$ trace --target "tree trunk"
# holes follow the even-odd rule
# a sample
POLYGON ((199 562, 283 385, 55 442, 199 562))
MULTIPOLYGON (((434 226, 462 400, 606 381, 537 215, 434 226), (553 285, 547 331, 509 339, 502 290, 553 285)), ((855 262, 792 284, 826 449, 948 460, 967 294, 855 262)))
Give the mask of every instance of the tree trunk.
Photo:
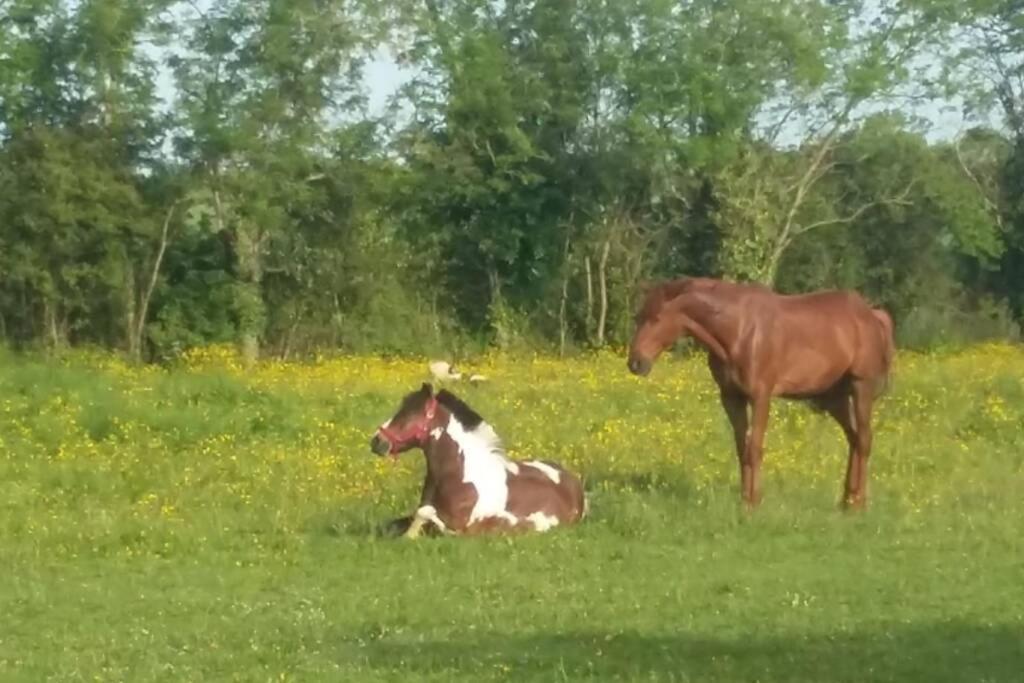
POLYGON ((600 300, 599 303, 599 314, 597 332, 597 345, 603 348, 605 341, 605 330, 607 319, 608 304, 607 281, 607 263, 610 251, 611 243, 611 239, 607 238, 603 245, 601 256, 598 267, 598 280, 600 300))
POLYGON ((282 361, 288 361, 291 354, 292 348, 297 330, 299 326, 301 318, 297 313, 293 319, 292 323, 286 332, 280 356, 282 361))
POLYGON ((780 244, 772 252, 769 257, 768 262, 762 270, 758 279, 760 284, 770 288, 774 288, 778 270, 786 245, 780 244))
POLYGON ((586 279, 586 298, 585 333, 588 341, 593 341, 594 337, 593 318, 593 282, 590 256, 586 255, 584 259, 586 279))
POLYGON ((491 325, 494 332, 498 348, 505 349, 510 345, 511 338, 506 319, 500 277, 496 269, 492 266, 488 271, 491 299, 489 316, 491 325))
POLYGON ((561 292, 559 310, 559 353, 560 357, 564 357, 567 343, 567 316, 566 318, 569 282, 571 271, 567 268, 562 280, 561 292))
POLYGON ((168 242, 169 228, 174 212, 180 200, 172 203, 167 212, 163 223, 160 240, 156 256, 152 267, 148 284, 142 295, 135 321, 134 327, 131 333, 130 347, 133 357, 138 361, 141 357, 142 339, 148 315, 148 309, 159 275, 168 242))
POLYGON ((124 301, 126 309, 124 316, 125 332, 125 341, 129 355, 133 360, 138 360, 139 356, 135 333, 137 325, 138 308, 137 303, 138 298, 136 276, 133 262, 129 262, 126 269, 124 280, 124 286, 125 292, 124 301))
POLYGON ((59 330, 58 318, 56 306, 49 298, 44 298, 44 327, 50 341, 50 347, 52 351, 62 346, 59 330))
POLYGON ((254 229, 244 225, 237 227, 235 235, 235 244, 240 281, 236 301, 239 318, 239 335, 242 358, 246 367, 251 367, 258 361, 260 349, 260 338, 265 325, 266 311, 261 289, 262 279, 261 239, 254 229))
POLYGON ((443 348, 443 335, 438 310, 438 297, 436 289, 432 289, 431 302, 430 306, 432 325, 434 331, 435 341, 437 348, 443 348))
MULTIPOLYGON (((261 291, 262 275, 262 239, 255 227, 237 221, 233 234, 233 246, 238 266, 238 286, 236 290, 235 301, 236 313, 239 320, 239 345, 245 367, 251 367, 259 358, 260 338, 265 322, 266 313, 261 291)), ((213 194, 218 231, 224 234, 227 229, 222 202, 219 189, 214 189, 213 194)), ((215 179, 219 180, 218 172, 214 170, 215 179)))

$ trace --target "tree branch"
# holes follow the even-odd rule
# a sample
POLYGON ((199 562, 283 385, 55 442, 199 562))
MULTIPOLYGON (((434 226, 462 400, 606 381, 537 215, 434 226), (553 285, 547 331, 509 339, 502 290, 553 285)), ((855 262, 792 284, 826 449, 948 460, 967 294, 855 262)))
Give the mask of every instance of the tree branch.
POLYGON ((957 137, 954 143, 954 148, 959 163, 963 171, 976 187, 986 207, 994 217, 997 225, 1001 231, 1004 227, 1002 219, 1002 213, 997 204, 990 199, 986 190, 978 178, 971 170, 963 157, 961 147, 962 137, 957 137))
POLYGON ((826 226, 851 223, 872 208, 884 205, 908 205, 912 203, 906 199, 917 182, 916 178, 910 182, 898 196, 874 200, 863 204, 850 214, 846 216, 820 220, 798 228, 793 232, 794 236, 804 234, 812 230, 826 226))

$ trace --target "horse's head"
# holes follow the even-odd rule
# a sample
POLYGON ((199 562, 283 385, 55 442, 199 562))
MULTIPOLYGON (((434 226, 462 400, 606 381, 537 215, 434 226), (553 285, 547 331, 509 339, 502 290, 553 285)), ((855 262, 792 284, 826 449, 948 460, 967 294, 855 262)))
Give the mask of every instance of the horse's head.
POLYGON ((372 438, 370 444, 371 451, 379 455, 390 455, 395 456, 414 447, 423 447, 427 442, 431 430, 435 426, 438 404, 431 385, 425 382, 419 390, 410 393, 404 397, 396 414, 386 422, 380 426, 372 438))
POLYGON ((682 291, 686 281, 674 281, 648 287, 641 307, 635 318, 636 327, 630 346, 627 365, 631 373, 645 377, 652 368, 655 361, 662 352, 673 344, 684 333, 684 323, 682 317, 672 307, 672 302, 682 291))

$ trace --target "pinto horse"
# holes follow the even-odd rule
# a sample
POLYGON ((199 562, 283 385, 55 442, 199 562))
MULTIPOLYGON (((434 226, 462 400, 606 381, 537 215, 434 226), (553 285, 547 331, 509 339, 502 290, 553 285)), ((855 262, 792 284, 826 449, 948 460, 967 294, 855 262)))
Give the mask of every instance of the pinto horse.
POLYGON ((707 351, 710 371, 719 388, 721 402, 732 426, 740 469, 741 497, 749 507, 759 504, 762 449, 772 397, 806 400, 831 415, 841 427, 850 447, 842 505, 857 508, 866 505, 868 464, 872 443, 871 415, 874 402, 887 385, 894 349, 892 320, 884 310, 871 308, 859 294, 851 291, 824 291, 801 295, 781 295, 759 285, 733 283, 705 278, 683 278, 650 287, 636 319, 636 328, 629 351, 628 368, 635 375, 646 376, 659 355, 683 335, 691 336, 707 351))
POLYGON ((413 448, 421 448, 426 457, 426 476, 419 505, 404 535, 415 539, 427 525, 439 532, 470 535, 497 531, 546 531, 556 526, 576 523, 585 515, 587 504, 582 485, 577 477, 552 461, 515 461, 507 458, 501 442, 491 426, 457 396, 445 390, 434 394, 432 385, 424 383, 420 389, 405 396, 397 413, 377 430, 369 445, 375 454, 394 456, 413 448))

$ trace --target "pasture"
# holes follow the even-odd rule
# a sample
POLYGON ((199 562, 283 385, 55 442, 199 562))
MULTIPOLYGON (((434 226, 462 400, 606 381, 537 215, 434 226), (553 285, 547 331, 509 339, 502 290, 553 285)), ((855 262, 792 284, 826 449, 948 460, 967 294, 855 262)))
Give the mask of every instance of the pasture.
POLYGON ((486 357, 465 365, 492 378, 480 387, 449 385, 492 423, 515 457, 555 458, 586 477, 592 515, 579 527, 519 538, 395 540, 375 536, 374 525, 413 510, 424 465, 418 451, 394 463, 370 454, 368 439, 405 393, 427 379, 426 362, 349 357, 306 364, 267 363, 243 373, 231 353, 215 348, 192 354, 175 368, 135 368, 105 355, 74 354, 56 362, 0 355, 0 681, 128 681, 526 681, 591 680, 666 681, 1020 681, 1024 668, 1024 349, 996 345, 934 355, 899 353, 891 392, 878 404, 867 512, 845 515, 837 507, 846 455, 845 441, 833 421, 798 404, 773 402, 763 473, 764 502, 753 515, 741 511, 731 434, 703 358, 664 360, 646 380, 630 376, 622 353, 570 359, 486 357))

